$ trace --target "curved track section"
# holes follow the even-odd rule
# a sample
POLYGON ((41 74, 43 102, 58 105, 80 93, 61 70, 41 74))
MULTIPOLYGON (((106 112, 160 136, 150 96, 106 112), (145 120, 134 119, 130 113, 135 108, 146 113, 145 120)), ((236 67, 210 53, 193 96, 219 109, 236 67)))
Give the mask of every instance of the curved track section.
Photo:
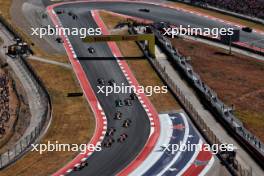
MULTIPOLYGON (((82 8, 88 10, 98 9, 102 9, 118 13, 140 18, 147 19, 157 22, 161 21, 165 21, 175 25, 181 25, 185 26, 190 25, 191 27, 210 28, 220 28, 224 27, 229 28, 227 27, 241 28, 242 26, 233 22, 232 22, 196 12, 190 11, 172 6, 164 4, 148 2, 136 1, 117 0, 113 0, 107 1, 108 0, 96 1, 96 3, 92 0, 88 1, 81 1, 69 2, 66 4, 71 4, 72 7, 78 9, 82 8), (150 13, 143 12, 139 12, 139 9, 143 9, 145 8, 150 9, 150 13)), ((255 45, 255 49, 264 48, 264 40, 262 41, 260 40, 264 38, 264 31, 254 30, 251 34, 243 31, 240 32, 240 43, 246 46, 248 42, 257 41, 254 45, 255 45)), ((46 3, 47 6, 50 3, 46 3)), ((66 3, 60 3, 61 5, 66 3)))
MULTIPOLYGON (((125 132, 129 136, 127 140, 124 144, 115 144, 110 148, 105 148, 101 151, 88 154, 89 155, 89 165, 84 170, 73 174, 84 175, 115 175, 113 174, 126 175, 132 169, 138 166, 151 150, 159 136, 159 124, 156 111, 144 94, 138 94, 138 100, 133 101, 133 106, 131 107, 115 108, 115 100, 128 98, 129 94, 124 95, 122 94, 106 96, 97 94, 99 101, 106 113, 106 116, 108 120, 108 128, 113 127, 117 129, 116 137, 125 132), (132 120, 132 125, 127 129, 123 129, 121 122, 112 119, 117 109, 123 113, 125 117, 132 120)), ((69 46, 72 42, 74 47, 73 47, 70 54, 77 58, 87 58, 76 62, 81 64, 83 68, 78 68, 77 73, 81 70, 83 70, 91 86, 93 92, 97 91, 97 78, 103 78, 107 80, 114 79, 117 84, 133 85, 138 86, 137 82, 125 61, 116 60, 112 54, 113 52, 115 57, 121 57, 121 54, 117 47, 114 43, 110 42, 106 45, 95 45, 96 51, 102 51, 96 59, 87 57, 86 46, 79 38, 68 38, 64 36, 64 41, 68 42, 69 46), (105 60, 106 59, 102 57, 112 57, 114 58, 105 60)), ((85 23, 87 19, 92 20, 87 23, 88 26, 96 28, 97 24, 93 21, 92 15, 88 13, 85 13, 80 16, 80 21, 85 24, 74 24, 63 18, 57 19, 57 24, 69 27, 87 27, 85 23)), ((77 159, 53 175, 61 175, 72 171, 72 167, 79 164, 80 157, 77 157, 77 159)), ((105 29, 100 20, 93 15, 95 20, 100 25, 101 29, 105 29)), ((51 7, 49 7, 50 13, 55 18, 57 17, 51 7)), ((96 135, 101 132, 99 130, 94 133, 96 135)), ((105 34, 108 31, 103 30, 105 34)))
MULTIPOLYGON (((74 161, 68 164, 67 166, 53 175, 63 175, 71 171, 73 167, 83 160, 87 160, 87 155, 89 155, 89 165, 79 172, 70 173, 74 175, 126 175, 139 165, 153 148, 159 135, 159 125, 156 112, 147 98, 143 95, 138 95, 138 100, 133 102, 133 107, 128 107, 116 108, 114 104, 116 99, 125 99, 130 95, 124 94, 112 94, 108 97, 99 94, 95 95, 97 88, 97 78, 103 78, 106 80, 114 79, 117 84, 134 85, 139 85, 125 62, 117 59, 114 57, 121 57, 120 52, 114 43, 87 44, 82 42, 79 37, 62 36, 64 41, 64 45, 69 56, 72 64, 88 100, 93 108, 97 121, 97 126, 95 135, 89 143, 97 143, 103 140, 106 128, 113 127, 117 129, 117 136, 123 133, 127 133, 129 137, 125 144, 114 144, 111 148, 107 148, 100 152, 87 152, 85 156, 77 156, 74 161), (120 122, 113 121, 114 113, 119 109, 128 118, 133 120, 133 125, 128 129, 122 129, 120 122), (91 46, 97 51, 94 55, 87 54, 87 48, 91 46), (105 60, 106 57, 114 58, 105 60)), ((166 21, 172 24, 203 28, 206 27, 212 28, 229 27, 241 27, 239 25, 203 15, 164 5, 145 2, 130 2, 118 1, 79 1, 59 3, 47 7, 47 9, 54 23, 64 27, 73 28, 90 28, 95 28, 99 27, 103 28, 106 35, 108 33, 103 24, 95 13, 91 13, 92 10, 105 10, 117 13, 149 20, 154 21, 166 21), (74 20, 66 14, 57 16, 55 11, 64 9, 67 12, 72 12, 78 16, 78 20, 74 20), (150 9, 150 13, 140 12, 138 11, 145 8, 150 9)), ((264 35, 261 31, 254 31, 252 34, 241 32, 241 43, 262 39, 264 35)), ((264 40, 256 44, 257 47, 264 48, 264 40)), ((45 1, 45 5, 49 5, 50 1, 45 1)), ((197 167, 191 163, 190 167, 197 167)))

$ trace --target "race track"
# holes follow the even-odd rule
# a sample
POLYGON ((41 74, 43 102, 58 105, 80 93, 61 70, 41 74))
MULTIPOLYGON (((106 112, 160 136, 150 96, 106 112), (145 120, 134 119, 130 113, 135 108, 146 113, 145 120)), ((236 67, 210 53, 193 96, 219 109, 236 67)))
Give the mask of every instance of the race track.
MULTIPOLYGON (((73 174, 82 175, 86 174, 89 175, 111 175, 115 174, 131 162, 144 146, 149 136, 150 128, 150 123, 144 110, 139 101, 133 101, 133 105, 130 107, 115 108, 115 100, 128 98, 130 94, 112 94, 107 97, 103 94, 97 94, 97 97, 102 107, 105 111, 108 123, 108 128, 113 127, 117 129, 117 133, 114 135, 118 136, 124 132, 128 134, 128 140, 123 144, 118 144, 117 142, 110 148, 106 148, 100 152, 95 152, 89 159, 89 166, 82 170, 73 174), (132 120, 132 125, 128 129, 122 128, 122 121, 114 120, 114 115, 118 109, 122 112, 124 117, 132 120)), ((91 45, 83 43, 79 37, 69 37, 77 56, 85 59, 81 59, 80 62, 95 93, 98 91, 97 84, 97 79, 102 78, 106 80, 114 79, 118 85, 124 84, 129 85, 127 81, 115 59, 106 59, 103 57, 114 57, 106 44, 91 44, 96 51, 96 53, 89 57, 98 57, 95 59, 89 59, 87 52, 87 48, 91 45)), ((79 27, 77 28, 86 27, 97 27, 95 23, 91 19, 92 19, 89 13, 78 14, 79 18, 80 19, 75 21, 67 16, 60 16, 60 20, 65 27, 79 27)))
MULTIPOLYGON (((128 164, 134 160, 144 147, 150 135, 150 123, 149 118, 141 103, 137 100, 133 101, 133 105, 129 107, 125 107, 117 108, 115 105, 115 100, 128 98, 130 94, 112 94, 107 97, 102 94, 96 94, 97 97, 107 118, 107 128, 113 127, 117 129, 116 137, 125 132, 129 136, 127 142, 120 144, 116 142, 111 148, 106 148, 102 151, 93 153, 88 159, 89 165, 83 169, 77 172, 71 172, 70 175, 116 175, 125 168, 128 164), (124 114, 125 118, 133 120, 130 128, 122 128, 122 122, 113 119, 114 115, 117 110, 119 110, 124 114)), ((60 21, 63 27, 72 28, 96 28, 98 27, 91 14, 91 10, 102 9, 131 16, 138 17, 155 21, 164 21, 179 25, 190 25, 193 27, 207 27, 211 28, 216 27, 231 27, 229 25, 193 14, 151 4, 139 3, 135 2, 131 3, 127 2, 75 2, 73 3, 64 3, 54 8, 55 11, 59 10, 63 10, 67 12, 72 12, 78 16, 78 20, 73 20, 68 14, 58 15, 60 21), (146 8, 150 9, 150 13, 140 12, 137 10, 141 8, 146 8)), ((97 79, 102 78, 107 81, 113 78, 118 85, 124 84, 129 85, 127 79, 120 68, 109 47, 106 43, 86 44, 78 37, 68 36, 71 44, 88 79, 94 92, 98 92, 97 83, 97 79), (91 46, 95 49, 96 53, 90 55, 87 49, 91 46)), ((260 34, 255 32, 250 34, 249 33, 241 32, 241 42, 245 42, 257 40, 264 37, 260 34)), ((264 41, 263 41, 256 44, 256 46, 264 48, 264 41)), ((51 5, 51 1, 43 1, 46 6, 51 5)))
MULTIPOLYGON (((238 28, 235 26, 230 25, 223 22, 218 21, 208 18, 202 16, 198 16, 194 14, 173 9, 145 3, 139 3, 135 2, 131 3, 127 2, 98 2, 94 3, 90 2, 88 3, 74 3, 70 5, 73 10, 76 9, 76 13, 83 12, 87 12, 94 9, 102 9, 107 10, 118 13, 150 20, 158 22, 161 21, 169 22, 172 24, 185 26, 190 25, 191 27, 210 28, 218 28, 227 27, 225 28, 231 27, 238 28), (143 9, 145 8, 150 9, 150 13, 143 12, 139 12, 139 9, 143 9)), ((240 41, 242 42, 259 41, 254 44, 256 47, 264 48, 264 41, 260 41, 259 40, 264 39, 264 35, 256 32, 250 33, 245 32, 240 30, 240 41)), ((70 4, 65 4, 57 8, 66 8, 70 4)))

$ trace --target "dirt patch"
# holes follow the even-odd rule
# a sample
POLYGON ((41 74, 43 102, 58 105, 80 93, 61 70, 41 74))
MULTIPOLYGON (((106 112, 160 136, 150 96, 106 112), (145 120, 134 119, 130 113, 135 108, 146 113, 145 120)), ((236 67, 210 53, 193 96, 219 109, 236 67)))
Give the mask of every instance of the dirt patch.
MULTIPOLYGON (((131 41, 127 42, 117 42, 117 44, 121 51, 123 56, 125 57, 129 57, 128 61, 127 62, 134 75, 140 84, 140 85, 147 86, 164 86, 164 84, 160 78, 156 73, 150 64, 147 59, 140 59, 135 57, 139 57, 143 56, 143 55, 138 46, 135 42, 131 41), (134 59, 132 58, 130 57, 134 57, 134 59)), ((153 105, 154 105, 158 112, 164 112, 176 110, 182 109, 181 108, 178 102, 176 101, 171 92, 169 92, 165 94, 154 94, 151 96, 149 96, 149 98, 153 105)), ((118 23, 118 22, 123 21, 126 19, 106 12, 100 12, 100 15, 103 20, 108 28, 108 29, 112 30, 118 23)), ((116 30, 112 33, 117 34, 117 33, 121 34, 128 34, 127 30, 117 31, 116 30)))
POLYGON ((201 8, 185 4, 177 2, 166 2, 170 5, 174 5, 173 6, 182 8, 184 9, 193 11, 201 13, 208 15, 225 20, 232 22, 234 22, 238 24, 240 24, 244 26, 248 26, 252 28, 257 29, 264 31, 264 29, 263 25, 246 20, 239 18, 223 14, 224 13, 217 12, 212 10, 208 10, 201 8))
POLYGON ((231 55, 227 55, 228 51, 194 41, 183 39, 173 39, 172 42, 175 47, 184 55, 191 56, 191 63, 195 70, 210 87, 217 92, 218 96, 228 105, 234 105, 236 109, 235 114, 239 118, 244 122, 246 128, 248 129, 264 141, 264 79, 264 62, 245 56, 235 53, 231 55))

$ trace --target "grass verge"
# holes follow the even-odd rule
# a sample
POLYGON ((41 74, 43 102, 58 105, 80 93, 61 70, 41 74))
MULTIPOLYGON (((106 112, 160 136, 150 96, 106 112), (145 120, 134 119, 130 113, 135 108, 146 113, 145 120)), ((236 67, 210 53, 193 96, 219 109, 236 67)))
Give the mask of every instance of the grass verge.
MULTIPOLYGON (((145 87, 148 86, 164 86, 164 84, 157 74, 156 73, 150 64, 147 59, 128 59, 127 62, 134 75, 140 84, 141 85, 145 87)), ((158 112, 164 112, 182 109, 178 103, 170 92, 169 92, 165 94, 154 94, 148 97, 158 112)), ((123 56, 126 57, 138 57, 142 56, 142 52, 140 50, 138 46, 134 41, 130 41, 128 42, 126 41, 124 46, 124 42, 117 42, 117 44, 121 51, 123 56)), ((124 21, 124 18, 108 13, 105 11, 101 11, 100 14, 101 17, 105 23, 108 29, 112 30, 120 21, 124 21)), ((115 34, 119 33, 120 34, 127 34, 129 33, 125 30, 126 31, 114 31, 115 34)))
MULTIPOLYGON (((81 90, 76 81, 72 71, 59 66, 51 65, 35 61, 30 61, 30 63, 37 73, 42 79, 51 97, 53 110, 52 117, 52 122, 47 133, 44 137, 41 142, 47 144, 48 140, 54 143, 58 141, 63 144, 86 144, 90 139, 94 130, 94 123, 93 114, 84 97, 67 98, 67 93, 72 92, 80 92, 81 90)), ((50 175, 62 167, 76 156, 77 152, 46 152, 41 155, 36 152, 29 152, 25 156, 9 167, 1 172, 1 176, 17 175, 24 176, 31 176, 35 175, 42 176, 50 175)))

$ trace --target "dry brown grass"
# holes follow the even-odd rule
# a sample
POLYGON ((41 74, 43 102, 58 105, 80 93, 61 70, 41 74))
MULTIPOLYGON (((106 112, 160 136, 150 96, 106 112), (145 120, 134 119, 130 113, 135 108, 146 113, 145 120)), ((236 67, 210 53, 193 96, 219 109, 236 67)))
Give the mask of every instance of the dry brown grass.
MULTIPOLYGON (((131 59, 127 60, 127 62, 134 75, 140 84, 144 86, 164 86, 164 83, 162 81, 153 69, 147 59, 138 59, 134 58, 136 59, 131 59)), ((150 99, 150 100, 157 110, 158 112, 162 112, 176 110, 182 109, 181 108, 178 103, 170 92, 166 94, 154 94, 148 98, 150 99)), ((138 46, 135 42, 131 41, 127 42, 117 42, 117 44, 121 51, 124 57, 134 57, 141 56, 143 55, 138 46)), ((123 21, 124 21, 124 18, 116 16, 113 15, 106 12, 100 12, 100 16, 104 21, 108 29, 113 29, 113 28, 118 22, 123 21)), ((129 32, 125 31, 123 31, 119 33, 122 34, 126 34, 129 32)))
MULTIPOLYGON (((52 99, 52 122, 47 133, 42 140, 41 143, 47 143, 47 141, 58 141, 62 143, 76 144, 87 143, 90 139, 93 133, 95 124, 92 112, 84 97, 67 98, 67 93, 72 92, 80 92, 81 90, 79 84, 78 84, 72 71, 58 66, 46 64, 36 61, 29 61, 38 75, 43 81, 52 99)), ((34 152, 30 152, 15 163, 1 172, 0 175, 3 176, 17 175, 22 176, 45 176, 53 173, 62 167, 78 154, 74 152, 53 152, 45 153, 42 155, 34 152)), ((31 47, 36 55, 45 58, 62 62, 68 62, 68 59, 66 55, 51 55, 35 45, 31 47)), ((12 24, 11 18, 9 11, 12 0, 0 0, 0 9, 1 13, 10 24, 12 24)), ((30 37, 21 30, 16 28, 19 34, 25 39, 27 43, 32 43, 30 37)))
POLYGON ((183 54, 192 57, 191 63, 196 71, 201 77, 212 89, 216 91, 220 98, 228 105, 235 105, 236 111, 236 116, 242 120, 247 128, 262 139, 264 141, 264 79, 264 62, 245 56, 235 53, 231 56, 227 55, 228 51, 204 44, 194 41, 179 39, 174 39, 173 44, 183 54))
POLYGON ((187 10, 191 10, 197 12, 202 13, 215 17, 225 20, 226 20, 240 24, 244 26, 248 26, 252 28, 262 30, 264 31, 264 26, 260 24, 256 23, 246 20, 231 16, 226 15, 222 13, 217 12, 210 10, 208 10, 201 8, 189 5, 177 2, 167 2, 167 3, 176 7, 179 7, 187 10))
POLYGON ((0 45, 4 44, 3 43, 3 40, 0 36, 0 45))
MULTIPOLYGON (((47 133, 44 137, 41 143, 46 143, 49 141, 55 142, 56 140, 60 143, 71 144, 80 144, 87 143, 90 139, 94 130, 94 123, 93 114, 84 97, 67 98, 67 93, 72 92, 80 92, 81 90, 75 79, 72 71, 58 66, 46 64, 36 61, 30 61, 31 64, 43 81, 48 90, 52 100, 53 113, 52 114, 52 122, 47 133)), ((30 152, 13 165, 1 172, 1 176, 17 175, 24 176, 36 176, 34 175, 43 176, 50 175, 62 167, 78 154, 74 152, 47 152, 41 155, 35 152, 30 152)))
POLYGON ((114 15, 106 11, 103 10, 99 12, 100 15, 105 24, 109 30, 113 29, 118 23, 118 22, 123 21, 126 19, 119 16, 112 16, 114 15))
POLYGON ((11 17, 9 11, 10 8, 12 3, 12 0, 0 0, 0 12, 6 19, 11 20, 11 17))

